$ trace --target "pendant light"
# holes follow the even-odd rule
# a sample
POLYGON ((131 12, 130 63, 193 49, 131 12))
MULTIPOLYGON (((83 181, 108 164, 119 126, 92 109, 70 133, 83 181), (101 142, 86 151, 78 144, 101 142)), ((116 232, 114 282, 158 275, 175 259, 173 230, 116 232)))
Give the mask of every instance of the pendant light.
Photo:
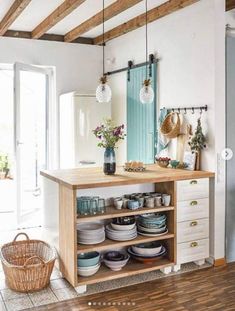
POLYGON ((102 43, 103 47, 103 75, 100 79, 100 83, 96 90, 96 98, 99 103, 106 103, 110 102, 112 96, 112 92, 111 89, 107 83, 107 77, 105 74, 105 53, 104 31, 104 0, 103 1, 103 45, 102 43))
POLYGON ((148 13, 147 0, 145 0, 145 5, 146 13, 145 11, 146 23, 146 77, 143 83, 143 86, 140 91, 140 100, 142 104, 149 104, 153 102, 154 97, 154 93, 153 89, 151 85, 151 80, 148 76, 148 13))

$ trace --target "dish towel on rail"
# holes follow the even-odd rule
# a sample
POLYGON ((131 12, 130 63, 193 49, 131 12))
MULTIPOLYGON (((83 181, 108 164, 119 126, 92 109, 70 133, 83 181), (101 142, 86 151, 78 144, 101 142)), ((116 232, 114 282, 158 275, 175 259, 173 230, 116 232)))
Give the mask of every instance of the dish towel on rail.
POLYGON ((160 110, 160 113, 158 123, 157 135, 156 154, 158 155, 164 150, 167 148, 170 141, 171 140, 167 138, 163 135, 162 134, 160 130, 162 124, 164 120, 169 112, 166 108, 164 108, 160 110))

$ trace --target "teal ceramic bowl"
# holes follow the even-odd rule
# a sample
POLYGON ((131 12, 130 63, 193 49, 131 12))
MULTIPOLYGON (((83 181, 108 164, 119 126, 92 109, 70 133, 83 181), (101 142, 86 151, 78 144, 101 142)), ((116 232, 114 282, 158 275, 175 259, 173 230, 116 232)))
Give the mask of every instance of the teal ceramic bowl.
POLYGON ((176 169, 180 162, 181 161, 175 160, 171 160, 170 163, 173 169, 174 167, 176 169))
POLYGON ((100 260, 100 254, 97 252, 90 252, 88 253, 80 254, 78 257, 77 261, 78 267, 89 267, 94 266, 98 264, 100 260))

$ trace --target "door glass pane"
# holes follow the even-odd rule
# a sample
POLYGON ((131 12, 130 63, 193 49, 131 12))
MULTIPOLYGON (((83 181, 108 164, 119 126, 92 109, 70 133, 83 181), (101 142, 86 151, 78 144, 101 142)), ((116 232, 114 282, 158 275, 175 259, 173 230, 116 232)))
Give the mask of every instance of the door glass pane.
POLYGON ((14 214, 16 210, 16 187, 15 183, 14 162, 14 143, 13 139, 14 135, 14 126, 13 119, 14 121, 13 106, 13 71, 11 70, 0 69, 0 196, 1 200, 0 207, 0 231, 8 229, 13 228, 15 224, 15 219, 14 214))
POLYGON ((20 125, 19 127, 20 135, 17 136, 21 139, 17 143, 20 151, 19 154, 19 171, 20 181, 19 179, 21 198, 21 214, 28 213, 40 208, 42 204, 40 170, 46 168, 46 75, 27 71, 20 71, 20 110, 19 121, 20 125))

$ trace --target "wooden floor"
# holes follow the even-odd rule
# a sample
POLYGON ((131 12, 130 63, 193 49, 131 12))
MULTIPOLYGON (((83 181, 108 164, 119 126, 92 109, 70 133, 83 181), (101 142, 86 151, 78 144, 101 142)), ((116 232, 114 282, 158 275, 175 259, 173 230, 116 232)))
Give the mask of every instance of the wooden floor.
POLYGON ((111 311, 194 311, 203 311, 207 310, 220 311, 235 311, 235 264, 230 264, 225 267, 202 269, 202 270, 165 278, 120 289, 66 301, 58 303, 31 309, 29 310, 40 311, 50 310, 53 311, 90 311, 94 310, 111 311))

